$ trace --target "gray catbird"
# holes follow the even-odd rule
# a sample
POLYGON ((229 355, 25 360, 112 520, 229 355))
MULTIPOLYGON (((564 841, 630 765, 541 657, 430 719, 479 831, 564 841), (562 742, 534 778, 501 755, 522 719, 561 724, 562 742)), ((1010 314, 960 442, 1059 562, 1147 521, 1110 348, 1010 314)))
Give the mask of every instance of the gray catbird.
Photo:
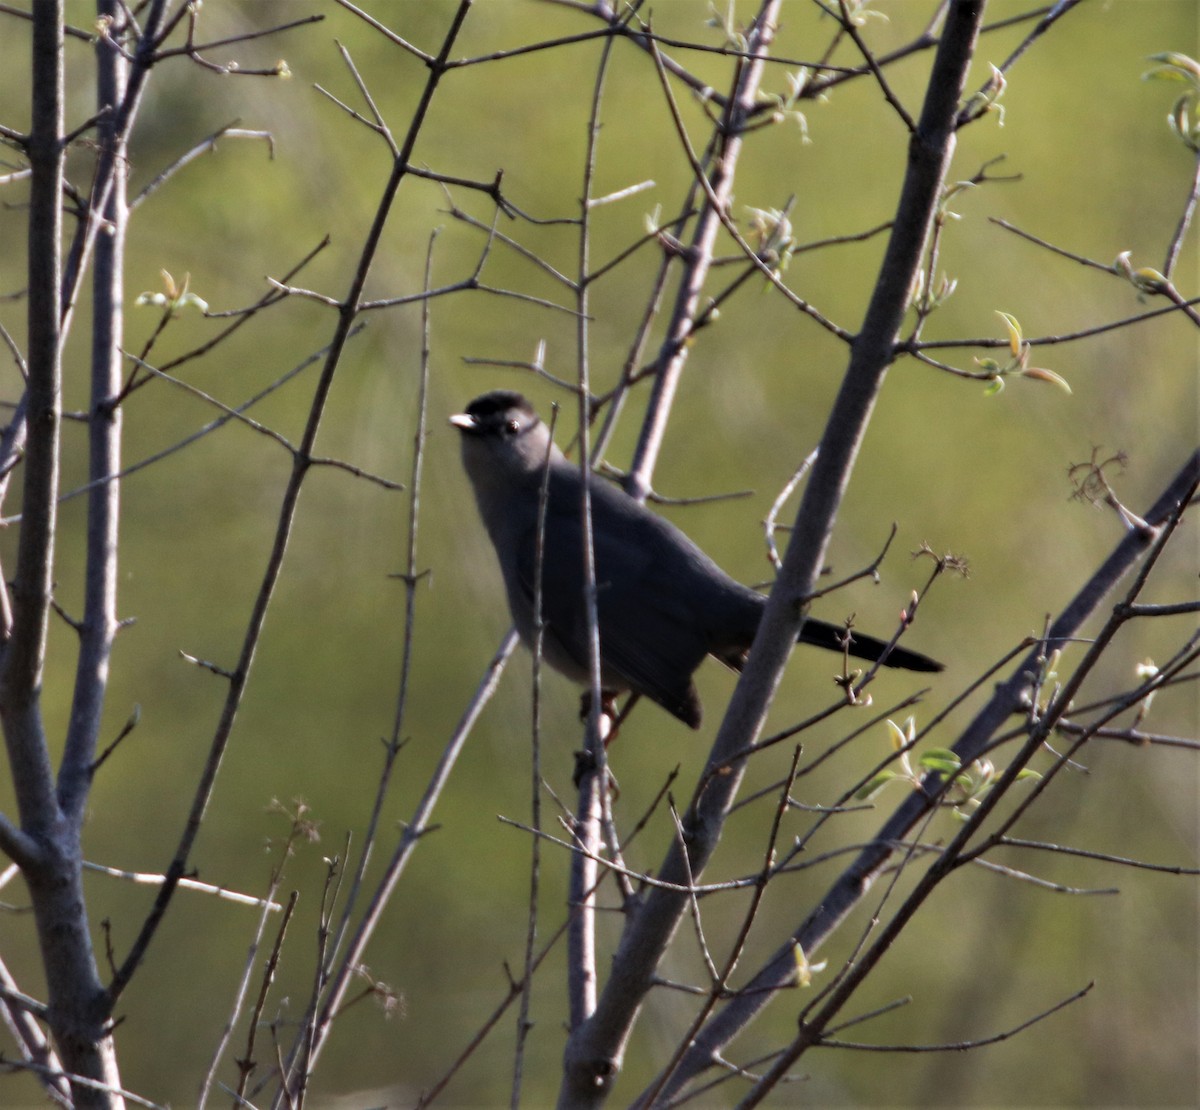
MULTIPOLYGON (((602 682, 605 692, 633 691, 647 696, 694 729, 700 725, 703 710, 691 675, 708 654, 740 671, 765 608, 765 597, 732 579, 676 527, 601 478, 589 474, 602 682)), ((588 684, 587 626, 583 596, 580 470, 551 442, 549 430, 522 394, 495 390, 480 397, 449 421, 461 432, 462 458, 483 520, 497 554, 513 620, 524 643, 534 643, 534 584, 540 493, 548 451, 549 468, 542 578, 543 656, 550 665, 578 683, 588 684)), ((845 628, 809 618, 799 640, 841 652, 845 628)), ((885 659, 886 666, 929 672, 942 670, 940 662, 898 646, 885 659)), ((886 643, 853 633, 848 654, 868 660, 879 660, 886 643)))

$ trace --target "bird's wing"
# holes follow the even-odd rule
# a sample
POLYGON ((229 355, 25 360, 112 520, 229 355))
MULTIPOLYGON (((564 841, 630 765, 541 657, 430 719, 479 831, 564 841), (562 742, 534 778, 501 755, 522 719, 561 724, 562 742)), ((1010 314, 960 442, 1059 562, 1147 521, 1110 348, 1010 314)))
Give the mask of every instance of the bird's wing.
MULTIPOLYGON (((697 569, 687 564, 692 551, 679 549, 677 537, 665 534, 658 519, 618 491, 595 482, 592 487, 593 549, 595 558, 602 672, 604 684, 644 694, 693 727, 699 724, 699 703, 690 677, 709 650, 703 630, 703 595, 688 584, 697 569)), ((542 579, 543 617, 549 635, 583 670, 587 664, 587 626, 583 595, 582 550, 578 482, 553 487, 547 508, 542 579)), ((536 554, 536 528, 531 528, 521 546, 521 579, 532 600, 536 554)))

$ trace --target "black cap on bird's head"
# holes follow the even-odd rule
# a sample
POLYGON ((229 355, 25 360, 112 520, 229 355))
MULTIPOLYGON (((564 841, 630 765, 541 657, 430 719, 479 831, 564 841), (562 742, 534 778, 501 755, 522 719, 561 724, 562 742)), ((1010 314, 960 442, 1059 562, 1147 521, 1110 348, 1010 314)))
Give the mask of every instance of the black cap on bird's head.
POLYGON ((449 419, 450 423, 467 435, 480 435, 507 430, 510 436, 540 421, 529 401, 520 393, 509 390, 496 390, 482 395, 471 402, 463 413, 452 415, 449 419))
POLYGON ((493 467, 512 476, 539 472, 545 464, 548 451, 556 455, 558 450, 550 444, 549 430, 540 419, 530 402, 522 394, 509 390, 495 390, 478 397, 469 404, 464 412, 450 416, 449 422, 462 433, 463 460, 469 475, 478 488, 480 484, 493 484, 500 476, 489 472, 493 467))

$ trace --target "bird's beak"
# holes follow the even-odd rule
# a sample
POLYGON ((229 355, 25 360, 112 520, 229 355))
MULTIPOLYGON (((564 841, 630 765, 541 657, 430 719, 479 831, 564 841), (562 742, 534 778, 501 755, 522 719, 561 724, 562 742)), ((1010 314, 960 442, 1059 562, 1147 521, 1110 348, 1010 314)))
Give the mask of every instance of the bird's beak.
POLYGON ((448 422, 452 425, 464 432, 474 432, 478 430, 478 423, 475 417, 467 413, 458 413, 450 416, 448 422))

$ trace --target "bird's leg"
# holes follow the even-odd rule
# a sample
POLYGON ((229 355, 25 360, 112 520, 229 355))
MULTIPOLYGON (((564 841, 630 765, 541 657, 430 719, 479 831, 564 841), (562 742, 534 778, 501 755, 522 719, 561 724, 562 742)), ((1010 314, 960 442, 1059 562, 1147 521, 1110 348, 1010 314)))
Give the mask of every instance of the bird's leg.
MULTIPOLYGON (((621 726, 636 704, 640 700, 641 694, 635 692, 630 694, 619 713, 614 712, 611 717, 613 723, 611 733, 606 739, 606 750, 615 738, 621 726)), ((615 711, 615 695, 613 695, 613 708, 615 711)))
MULTIPOLYGON (((585 774, 594 773, 597 765, 593 754, 585 750, 579 750, 574 753, 575 759, 575 765, 572 778, 573 785, 578 789, 585 774)), ((619 784, 613 774, 610 766, 605 766, 607 791, 613 800, 619 797, 620 791, 619 784)))
MULTIPOLYGON (((601 718, 600 731, 605 750, 614 739, 625 714, 617 710, 617 691, 609 690, 601 690, 601 718)), ((573 775, 573 782, 577 788, 584 774, 596 770, 596 758, 592 752, 584 750, 575 752, 575 769, 573 775)), ((581 696, 580 718, 584 721, 588 720, 591 708, 591 691, 585 690, 581 696)), ((619 795, 619 785, 612 774, 611 769, 607 769, 607 788, 614 798, 619 795)), ((638 694, 633 694, 626 706, 625 713, 637 698, 638 694)))
POLYGON ((581 749, 574 752, 575 764, 572 779, 573 785, 578 789, 585 775, 593 773, 596 767, 595 757, 591 752, 585 749, 581 749))
MULTIPOLYGON (((632 705, 638 698, 637 694, 632 694, 626 705, 624 712, 618 712, 617 707, 618 692, 611 690, 601 690, 601 703, 600 710, 602 715, 607 717, 611 723, 611 727, 603 739, 606 749, 614 739, 621 723, 632 705)), ((585 690, 581 695, 580 720, 586 722, 590 714, 591 708, 591 690, 585 690)))
MULTIPOLYGON (((604 739, 606 751, 614 741, 621 726, 642 695, 632 692, 625 703, 624 707, 618 710, 617 705, 618 692, 609 690, 601 690, 601 713, 611 721, 611 727, 604 739)), ((580 719, 586 721, 590 712, 591 702, 590 691, 584 691, 581 695, 580 719)))

